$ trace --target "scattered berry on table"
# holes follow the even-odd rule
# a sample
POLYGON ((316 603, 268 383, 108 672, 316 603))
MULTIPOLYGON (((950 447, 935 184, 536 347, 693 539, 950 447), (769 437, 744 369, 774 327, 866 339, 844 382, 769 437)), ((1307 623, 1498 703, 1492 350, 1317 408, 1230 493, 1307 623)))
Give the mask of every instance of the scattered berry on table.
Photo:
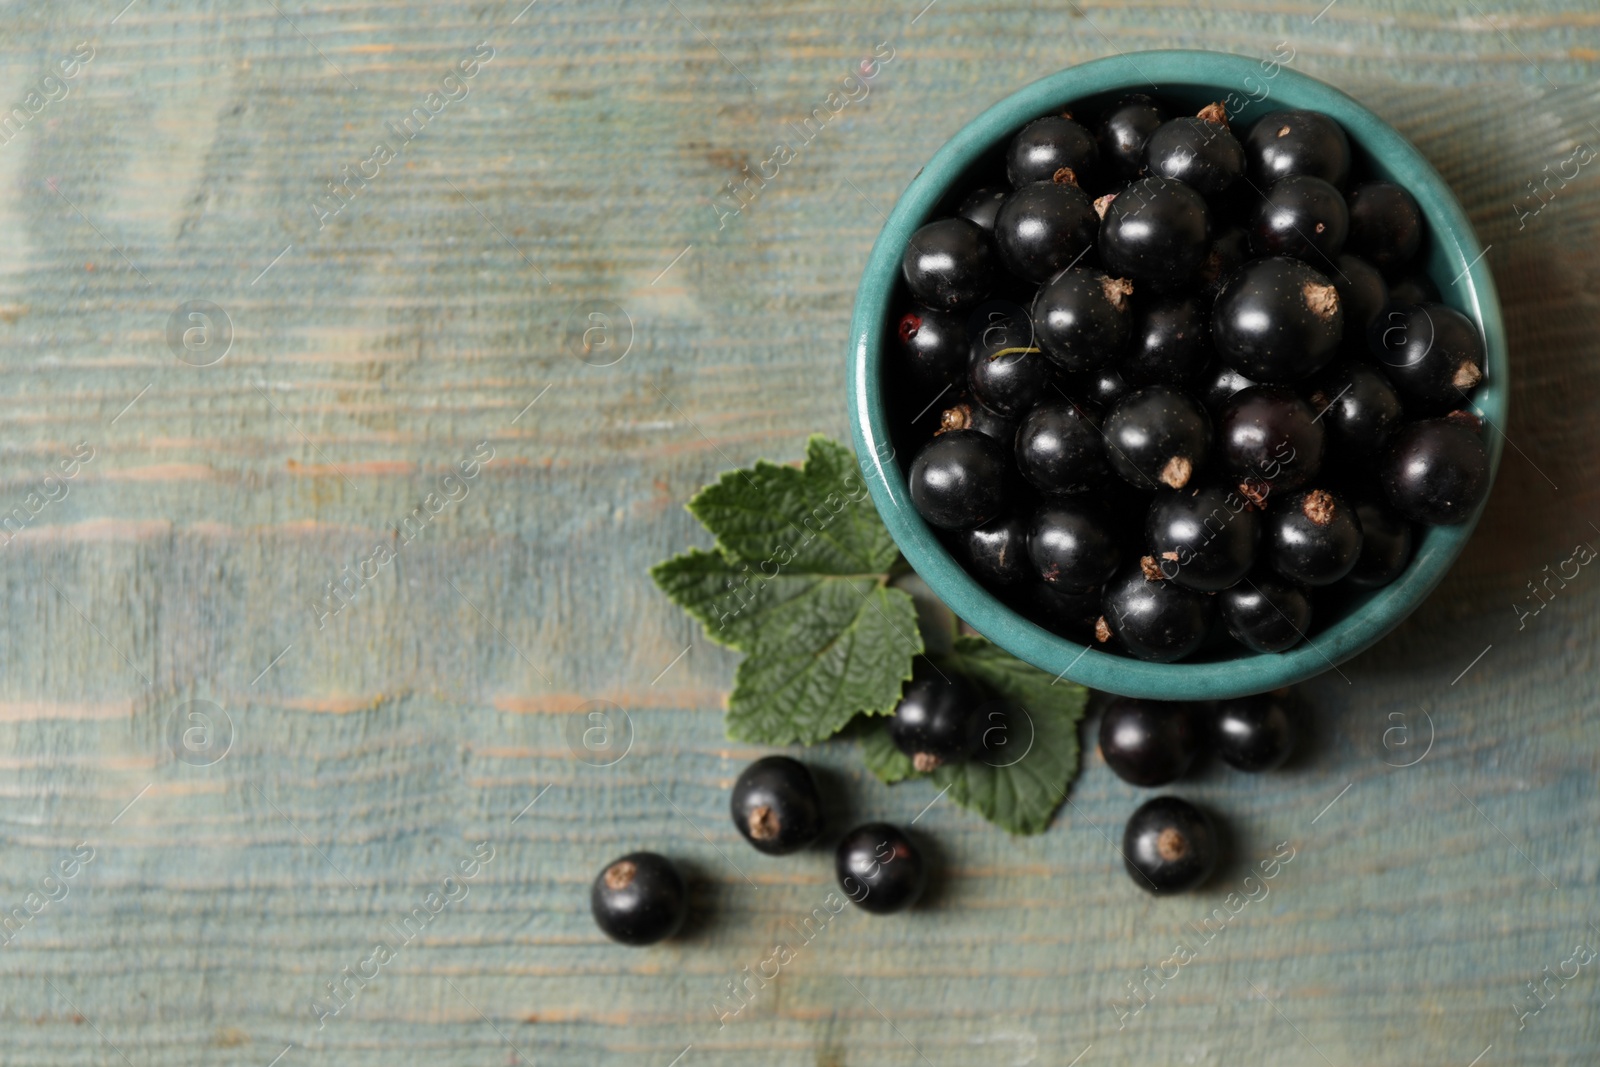
POLYGON ((1122 849, 1126 868, 1134 882, 1151 893, 1161 895, 1182 892, 1196 888, 1210 877, 1217 863, 1219 849, 1216 832, 1209 817, 1189 802, 1174 796, 1161 796, 1145 802, 1130 817, 1124 831, 1122 849))
POLYGON ((821 833, 823 825, 822 801, 814 779, 804 764, 787 756, 768 756, 754 762, 741 772, 732 789, 730 803, 733 822, 743 837, 759 851, 773 855, 784 855, 798 850, 813 842, 821 833))
POLYGON ((1295 740, 1294 724, 1283 700, 1276 695, 1265 694, 1219 701, 1212 717, 1212 744, 1219 757, 1235 769, 1250 772, 1261 772, 1275 769, 1283 764, 1292 752, 1295 740))
POLYGON ((683 878, 669 859, 653 852, 635 852, 616 859, 605 867, 596 878, 591 891, 591 909, 597 925, 609 938, 628 945, 648 945, 671 936, 681 927, 687 913, 688 897, 683 878))
POLYGON ((958 674, 940 669, 927 660, 918 660, 915 678, 904 687, 901 698, 888 722, 889 735, 897 747, 911 758, 917 771, 928 772, 947 762, 958 760, 966 754, 971 720, 979 702, 973 687, 958 674))
POLYGON ((884 823, 869 823, 851 830, 840 842, 836 851, 836 875, 842 890, 853 903, 872 913, 885 914, 900 911, 914 904, 925 888, 926 873, 921 853, 906 833, 897 827, 884 823))
POLYGON ((1155 787, 1177 780, 1189 770, 1200 750, 1202 722, 1197 720, 1196 707, 1190 703, 1139 699, 1122 697, 1109 702, 1102 715, 1098 736, 1099 750, 1111 770, 1124 781, 1143 787, 1155 787))

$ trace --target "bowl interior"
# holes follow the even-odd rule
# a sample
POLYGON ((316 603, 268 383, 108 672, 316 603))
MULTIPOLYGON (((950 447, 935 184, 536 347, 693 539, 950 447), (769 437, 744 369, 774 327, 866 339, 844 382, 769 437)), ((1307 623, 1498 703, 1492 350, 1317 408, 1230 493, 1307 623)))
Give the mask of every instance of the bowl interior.
POLYGON ((1303 681, 1360 652, 1397 625, 1428 596, 1463 548, 1482 510, 1461 526, 1428 528, 1418 541, 1412 563, 1400 579, 1381 589, 1348 597, 1335 621, 1314 624, 1307 641, 1284 653, 1191 658, 1174 664, 1144 662, 1078 644, 1042 628, 1011 609, 969 576, 911 505, 896 440, 904 438, 905 423, 927 399, 892 395, 883 384, 889 316, 908 304, 898 266, 909 235, 925 222, 953 211, 960 195, 994 170, 997 153, 1025 122, 1073 103, 1090 112, 1127 92, 1147 92, 1194 111, 1212 101, 1224 100, 1237 129, 1274 109, 1295 107, 1321 111, 1341 123, 1350 138, 1358 172, 1395 181, 1413 193, 1425 216, 1428 234, 1419 265, 1441 292, 1441 300, 1472 318, 1484 335, 1487 355, 1486 381, 1473 393, 1474 408, 1486 419, 1492 478, 1499 465, 1507 400, 1508 359, 1498 300, 1472 227, 1447 185, 1408 141, 1352 98, 1325 84, 1272 62, 1210 52, 1163 51, 1125 54, 1072 67, 1028 86, 989 109, 958 132, 913 178, 881 232, 864 271, 853 316, 849 392, 854 443, 877 508, 908 561, 950 609, 986 637, 1036 667, 1098 689, 1125 695, 1167 699, 1211 699, 1253 693, 1303 681))

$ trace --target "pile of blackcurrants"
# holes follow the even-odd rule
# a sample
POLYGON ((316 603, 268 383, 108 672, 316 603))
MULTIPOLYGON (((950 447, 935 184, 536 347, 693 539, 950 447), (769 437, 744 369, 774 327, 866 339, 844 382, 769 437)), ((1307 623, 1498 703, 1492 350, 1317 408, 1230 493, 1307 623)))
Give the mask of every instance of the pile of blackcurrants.
POLYGON ((1352 181, 1353 155, 1344 129, 1322 113, 1284 109, 1263 116, 1238 138, 1219 103, 1176 119, 1150 96, 1128 96, 1086 125, 1067 113, 1036 119, 1015 135, 1004 154, 1006 184, 981 184, 910 238, 901 266, 910 301, 891 324, 896 352, 885 383, 907 411, 935 396, 938 426, 915 431, 908 489, 914 506, 979 581, 1040 625, 1072 639, 1155 662, 1291 649, 1319 622, 1336 619, 1351 595, 1392 583, 1410 564, 1414 525, 1460 524, 1472 516, 1489 488, 1489 458, 1470 396, 1485 374, 1484 342, 1472 320, 1444 304, 1417 262, 1426 227, 1415 198, 1389 180, 1352 181))

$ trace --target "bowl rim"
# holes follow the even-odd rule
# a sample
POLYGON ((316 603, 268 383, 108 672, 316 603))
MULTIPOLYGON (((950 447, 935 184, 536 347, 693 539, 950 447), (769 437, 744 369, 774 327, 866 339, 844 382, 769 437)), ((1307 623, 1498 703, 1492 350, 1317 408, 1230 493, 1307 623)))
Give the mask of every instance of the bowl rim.
MULTIPOLYGON (((1201 700, 1242 696, 1305 681, 1355 656, 1390 632, 1426 599, 1462 551, 1483 512, 1489 494, 1466 523, 1430 529, 1420 538, 1407 571, 1339 620, 1284 653, 1248 654, 1213 663, 1154 663, 1105 652, 1058 636, 1013 611, 966 573, 915 511, 888 430, 881 375, 887 319, 905 244, 969 167, 1030 120, 1082 98, 1118 91, 1206 89, 1223 93, 1263 83, 1269 63, 1231 54, 1194 50, 1162 50, 1119 54, 1071 67, 1036 81, 996 103, 958 130, 913 177, 880 231, 860 280, 852 319, 848 390, 853 443, 874 504, 908 563, 959 618, 1006 651, 1042 670, 1092 688, 1132 697, 1201 700)), ((1448 185, 1416 148, 1387 122, 1337 88, 1278 64, 1263 102, 1320 111, 1341 122, 1352 142, 1415 196, 1428 223, 1432 274, 1446 266, 1457 280, 1440 286, 1442 301, 1469 315, 1483 333, 1487 360, 1485 381, 1473 394, 1473 408, 1486 420, 1491 486, 1499 467, 1509 391, 1509 359, 1498 296, 1473 227, 1448 185)))

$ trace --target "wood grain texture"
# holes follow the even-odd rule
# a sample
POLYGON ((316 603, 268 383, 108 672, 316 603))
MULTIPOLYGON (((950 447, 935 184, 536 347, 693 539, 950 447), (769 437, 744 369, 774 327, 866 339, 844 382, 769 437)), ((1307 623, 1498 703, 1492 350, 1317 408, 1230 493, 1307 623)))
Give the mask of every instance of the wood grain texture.
MULTIPOLYGON (((0 906, 24 909, 0 955, 0 1064, 484 1064, 1441 1064, 1592 1064, 1600 1054, 1599 965, 1585 966, 1518 1029, 1527 984, 1596 938, 1599 576, 1586 569, 1520 630, 1514 604, 1598 525, 1600 171, 1587 169, 1519 227, 1526 183, 1600 134, 1600 17, 1586 0, 1268 2, 1002 3, 741 5, 719 0, 469 3, 26 2, 0 4, 0 102, 22 101, 83 40, 94 58, 0 148, 0 509, 26 508, 0 559, 0 906), (1070 806, 1047 835, 1016 841, 941 801, 917 821, 941 872, 930 905, 898 919, 841 913, 740 1014, 719 1022, 714 1005, 828 896, 826 853, 775 862, 744 848, 725 816, 726 788, 752 751, 723 740, 719 709, 735 664, 651 588, 647 565, 703 537, 679 505, 724 467, 800 453, 810 431, 845 434, 842 363, 853 289, 882 215, 924 158, 982 107, 1049 70, 1122 49, 1202 46, 1265 56, 1283 40, 1299 69, 1344 87, 1410 135, 1455 188, 1479 227, 1506 304, 1516 370, 1506 461, 1479 536, 1432 600, 1380 647, 1306 687, 1315 740, 1290 772, 1255 779, 1209 770, 1183 791, 1224 813, 1234 859, 1206 894, 1154 902, 1130 887, 1112 843, 1138 798, 1091 754, 1070 806), (693 874, 695 918, 682 940, 642 953, 604 944, 587 915, 587 882, 608 858, 638 846, 670 852, 693 874), (719 223, 710 198, 762 158, 881 40, 897 57, 741 214, 719 223), (1113 1006, 1283 840, 1297 851, 1278 877, 1121 1027, 1113 1006), (483 841, 495 857, 323 1027, 312 1007, 483 841), (481 41, 494 57, 323 226, 314 207, 342 166, 357 168, 481 41), (226 311, 233 346, 210 367, 180 363, 166 341, 174 309, 201 299, 226 311), (620 364, 586 365, 566 325, 604 301, 626 310, 634 344, 620 364), (632 747, 611 767, 582 762, 568 739, 593 700, 627 711, 632 747), (320 626, 313 604, 382 543, 395 557, 320 626), (79 441, 94 455, 35 515, 26 500, 79 441), (412 540, 397 532, 432 492, 447 502, 412 540), (495 457, 469 482, 443 481, 483 441, 495 457), (60 878, 81 841, 93 860, 60 878)), ((935 798, 927 785, 877 786, 848 745, 818 750, 838 818, 910 820, 935 798)))

